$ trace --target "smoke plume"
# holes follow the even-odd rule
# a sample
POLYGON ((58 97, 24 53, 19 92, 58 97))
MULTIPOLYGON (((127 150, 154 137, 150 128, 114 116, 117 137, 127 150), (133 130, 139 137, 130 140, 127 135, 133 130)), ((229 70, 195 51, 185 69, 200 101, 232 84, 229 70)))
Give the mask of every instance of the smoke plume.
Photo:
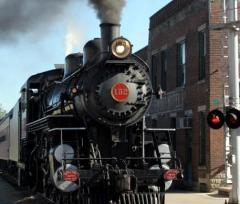
POLYGON ((40 28, 47 28, 51 27, 51 23, 53 23, 57 18, 57 17, 61 16, 67 3, 71 2, 73 0, 0 0, 0 42, 6 43, 18 40, 19 34, 23 34, 36 32, 40 28))
POLYGON ((78 29, 78 27, 77 23, 72 20, 68 24, 66 37, 65 35, 65 55, 67 55, 73 52, 75 48, 76 48, 78 52, 83 45, 83 36, 82 32, 78 29))
POLYGON ((89 0, 90 5, 92 5, 97 12, 98 17, 101 21, 103 23, 118 23, 120 22, 121 14, 123 8, 125 4, 125 0, 89 0))

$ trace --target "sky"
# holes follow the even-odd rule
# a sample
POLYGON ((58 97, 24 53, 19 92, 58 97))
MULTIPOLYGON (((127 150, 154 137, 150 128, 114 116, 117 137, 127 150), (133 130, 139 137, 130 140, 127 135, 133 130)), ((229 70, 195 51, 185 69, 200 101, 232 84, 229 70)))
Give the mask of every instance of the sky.
MULTIPOLYGON (((93 8, 87 2, 87 0, 67 0, 71 2, 60 9, 59 7, 59 13, 55 19, 43 19, 41 26, 36 27, 32 26, 32 28, 25 31, 21 31, 15 38, 4 42, 0 40, 0 63, 1 67, 0 78, 0 102, 5 110, 9 111, 16 103, 20 96, 19 92, 21 87, 27 80, 30 76, 54 68, 54 64, 62 64, 67 53, 71 52, 81 52, 84 45, 87 41, 100 36, 99 21, 93 8), (72 43, 73 46, 66 46, 66 39, 70 39, 71 35, 70 30, 75 34, 72 43)), ((122 11, 121 26, 121 35, 130 40, 133 45, 134 52, 142 48, 147 45, 148 39, 149 17, 171 1, 169 0, 126 0, 126 4, 122 11)), ((32 15, 31 19, 38 21, 38 16, 32 15)), ((0 0, 0 12, 1 7, 5 0, 0 0)), ((11 19, 6 24, 14 25, 11 19)), ((10 34, 3 32, 6 37, 10 34)), ((0 20, 0 30, 2 28, 0 20)), ((0 38, 5 38, 1 34, 0 38)), ((9 15, 7 12, 3 15, 9 15)), ((6 0, 9 1, 17 1, 15 0, 6 0)), ((25 0, 18 0, 20 2, 25 0)))

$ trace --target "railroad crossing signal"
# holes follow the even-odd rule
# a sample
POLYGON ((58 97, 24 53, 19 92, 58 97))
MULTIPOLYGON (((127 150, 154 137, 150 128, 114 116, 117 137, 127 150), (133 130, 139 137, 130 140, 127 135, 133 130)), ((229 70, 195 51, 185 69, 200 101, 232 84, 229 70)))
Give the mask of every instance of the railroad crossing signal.
POLYGON ((229 109, 226 114, 225 120, 227 125, 228 125, 229 128, 235 129, 239 127, 240 125, 240 111, 236 110, 238 109, 231 108, 233 109, 229 109))
POLYGON ((222 127, 224 123, 225 119, 224 115, 220 110, 214 109, 216 110, 212 110, 211 113, 210 111, 207 117, 207 122, 210 127, 214 129, 218 129, 222 127))
POLYGON ((227 125, 227 126, 232 129, 236 129, 236 128, 240 127, 240 111, 234 108, 230 108, 226 113, 226 116, 224 116, 224 115, 221 111, 217 109, 210 111, 207 117, 207 122, 209 126, 210 127, 214 129, 220 129, 223 125, 225 121, 227 125))

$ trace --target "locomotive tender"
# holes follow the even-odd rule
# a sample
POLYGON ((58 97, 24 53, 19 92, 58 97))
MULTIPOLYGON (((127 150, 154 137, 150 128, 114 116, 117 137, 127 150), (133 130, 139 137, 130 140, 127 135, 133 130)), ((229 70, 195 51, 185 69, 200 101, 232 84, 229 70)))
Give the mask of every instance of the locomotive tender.
POLYGON ((165 184, 181 175, 181 170, 168 139, 164 145, 157 137, 155 133, 160 129, 149 129, 145 127, 144 116, 149 106, 153 92, 151 85, 148 66, 144 61, 132 53, 132 45, 128 40, 120 36, 120 26, 116 24, 105 23, 100 25, 101 29, 101 37, 90 41, 84 46, 83 54, 79 53, 72 54, 66 57, 64 69, 56 69, 37 74, 30 77, 21 89, 21 96, 15 107, 0 121, 0 167, 2 171, 6 171, 16 179, 19 186, 28 185, 33 190, 41 193, 48 198, 58 203, 78 203, 85 204, 96 203, 143 204, 164 203, 165 184))

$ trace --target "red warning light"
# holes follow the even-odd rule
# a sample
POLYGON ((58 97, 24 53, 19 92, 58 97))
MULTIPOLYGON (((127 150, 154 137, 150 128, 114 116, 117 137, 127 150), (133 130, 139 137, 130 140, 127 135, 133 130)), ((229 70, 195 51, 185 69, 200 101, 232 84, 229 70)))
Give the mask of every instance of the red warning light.
POLYGON ((217 124, 221 121, 220 120, 219 116, 215 115, 213 115, 211 119, 211 123, 216 124, 217 124))
POLYGON ((167 170, 164 174, 164 179, 167 180, 176 180, 177 178, 177 176, 179 172, 177 169, 171 169, 167 170))
POLYGON ((73 182, 77 181, 80 177, 79 173, 75 171, 65 171, 63 175, 64 181, 68 181, 73 182))
POLYGON ((223 125, 225 120, 224 115, 221 111, 216 109, 217 110, 214 110, 210 112, 209 113, 207 117, 207 121, 209 126, 214 129, 218 129, 222 127, 223 125))
POLYGON ((240 127, 240 113, 237 109, 233 108, 232 108, 228 110, 226 114, 226 124, 227 124, 229 128, 235 129, 239 127, 240 127))

